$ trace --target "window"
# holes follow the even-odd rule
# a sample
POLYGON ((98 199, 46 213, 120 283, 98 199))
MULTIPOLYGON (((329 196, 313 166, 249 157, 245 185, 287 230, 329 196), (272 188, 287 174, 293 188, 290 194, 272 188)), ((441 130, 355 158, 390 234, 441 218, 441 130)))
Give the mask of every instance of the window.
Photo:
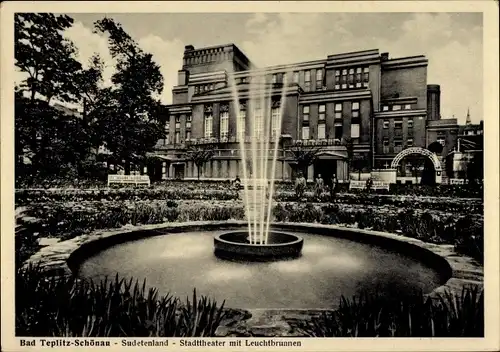
POLYGON ((326 117, 326 105, 322 104, 323 105, 319 105, 318 112, 319 110, 319 114, 318 117, 319 121, 324 121, 326 117))
POLYGON ((410 137, 407 141, 407 145, 408 147, 412 147, 413 145, 413 139, 411 138, 410 137))
POLYGON ((334 107, 335 113, 335 119, 341 119, 342 117, 342 103, 338 103, 336 104, 335 105, 335 109, 334 107))
POLYGON ((382 107, 382 111, 389 111, 389 106, 385 105, 383 106, 382 107))
POLYGON ((204 123, 204 137, 207 138, 212 138, 213 134, 213 118, 211 113, 207 113, 205 116, 204 123))
POLYGON ((467 131, 466 135, 474 135, 474 131, 470 130, 468 131, 467 131))
POLYGON ((408 120, 408 127, 409 129, 413 128, 413 120, 414 119, 410 118, 408 120))
POLYGON ((402 151, 402 147, 403 145, 402 140, 398 140, 400 139, 394 141, 394 152, 397 153, 401 152, 402 151))
POLYGON ((299 72, 294 72, 293 75, 293 82, 295 83, 299 83, 299 72))
POLYGON ((271 109, 271 137, 273 140, 278 137, 280 133, 281 133, 279 124, 280 114, 280 109, 277 107, 271 109))
POLYGON ((389 153, 389 140, 388 138, 384 138, 383 141, 383 153, 385 154, 389 153))
POLYGON ((354 69, 350 68, 352 69, 349 69, 348 81, 349 87, 350 88, 354 88, 354 69))
POLYGON ((360 125, 358 124, 352 124, 351 127, 351 138, 359 138, 360 134, 360 125))
POLYGON ((272 77, 272 83, 275 84, 277 83, 277 74, 273 74, 272 77))
POLYGON ((341 80, 341 87, 342 89, 346 89, 347 87, 347 69, 343 69, 342 71, 341 80))
POLYGON ((334 127, 335 129, 335 139, 341 140, 343 135, 343 127, 342 123, 335 123, 334 127))
POLYGON ((383 127, 384 129, 388 129, 389 127, 389 120, 384 120, 383 123, 383 127))
POLYGON ((437 138, 437 142, 444 146, 445 144, 445 138, 444 136, 440 136, 437 138))
POLYGON ((393 105, 392 108, 393 111, 397 111, 401 110, 401 105, 393 105))
POLYGON ((211 84, 210 86, 210 90, 214 90, 214 84, 211 84))
POLYGON ((186 131, 185 137, 186 141, 192 140, 191 139, 191 131, 186 131))
POLYGON ((225 111, 220 113, 220 138, 228 138, 229 126, 228 121, 229 123, 229 115, 228 111, 225 111))
POLYGON ((363 85, 364 87, 368 87, 369 77, 369 67, 365 67, 363 70, 363 85))
POLYGON ((304 82, 305 80, 304 89, 306 92, 310 91, 311 85, 311 71, 307 70, 309 71, 305 71, 305 75, 304 82))
POLYGON ((316 74, 316 90, 321 90, 323 86, 323 71, 321 69, 317 69, 316 74))
POLYGON ((309 115, 310 109, 308 105, 304 105, 306 106, 303 106, 303 121, 309 121, 309 115))
POLYGON ((192 120, 192 116, 191 115, 187 115, 186 118, 186 129, 190 129, 191 127, 192 120))
POLYGON ((352 107, 351 109, 352 117, 357 118, 355 117, 359 117, 359 102, 352 102, 352 107))
POLYGON ((175 144, 179 144, 180 142, 180 132, 178 131, 176 132, 175 133, 175 144))
POLYGON ((286 81, 287 83, 287 73, 284 73, 282 74, 281 83, 285 84, 286 81))
POLYGON ((404 109, 407 110, 411 110, 412 107, 411 104, 405 104, 404 109))
POLYGON ((402 129, 403 123, 403 121, 401 120, 397 120, 393 123, 395 123, 395 129, 402 129))
POLYGON ((309 139, 309 127, 307 126, 303 126, 302 129, 302 139, 306 140, 309 139))
POLYGON ((340 89, 340 81, 341 77, 340 73, 342 73, 338 70, 336 70, 335 73, 335 88, 333 89, 337 90, 340 89))
POLYGON ((180 129, 180 117, 181 116, 177 115, 175 117, 175 128, 176 130, 180 129))
POLYGON ((325 139, 326 137, 326 128, 325 123, 321 123, 319 124, 318 125, 318 139, 325 139))
POLYGON ((263 112, 261 107, 257 105, 254 109, 254 129, 253 134, 254 132, 254 138, 259 141, 261 139, 262 135, 262 128, 263 112))
POLYGON ((195 86, 194 89, 194 94, 198 94, 199 92, 199 86, 195 86))
POLYGON ((237 137, 238 141, 244 141, 245 135, 246 112, 246 110, 244 106, 240 106, 237 123, 237 137))

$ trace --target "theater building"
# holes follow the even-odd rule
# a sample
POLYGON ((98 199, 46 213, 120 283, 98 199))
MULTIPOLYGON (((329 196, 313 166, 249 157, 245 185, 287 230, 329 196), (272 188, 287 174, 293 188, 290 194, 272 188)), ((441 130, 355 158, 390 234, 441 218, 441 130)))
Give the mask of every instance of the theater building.
POLYGON ((281 128, 272 124, 273 132, 280 131, 280 136, 272 139, 271 143, 280 143, 275 176, 275 180, 290 180, 294 177, 293 158, 287 151, 291 146, 322 146, 315 161, 306 172, 309 181, 319 173, 328 180, 334 173, 341 182, 378 170, 398 168, 398 177, 404 178, 408 165, 406 158, 396 158, 403 150, 411 148, 417 154, 434 143, 442 144, 445 150, 437 150, 436 157, 442 165, 434 171, 445 177, 445 156, 455 148, 459 129, 456 119, 440 119, 440 86, 427 84, 428 59, 423 55, 391 59, 388 53, 380 53, 378 49, 330 55, 322 59, 293 64, 256 68, 247 56, 233 44, 196 49, 192 46, 185 46, 182 67, 178 72, 178 81, 172 92, 172 104, 164 107, 162 112, 167 118, 164 138, 158 141, 154 153, 158 161, 150 175, 157 179, 196 179, 198 174, 197 166, 186 157, 185 150, 191 145, 210 145, 216 149, 215 156, 203 166, 200 174, 203 179, 234 179, 237 175, 242 176, 242 160, 239 149, 240 139, 249 146, 250 126, 260 125, 249 120, 257 118, 256 109, 271 109, 265 115, 273 119, 282 108, 283 112, 281 128), (259 89, 272 98, 267 107, 249 105, 256 80, 260 83, 259 89), (348 152, 347 139, 352 141, 352 155, 348 152))

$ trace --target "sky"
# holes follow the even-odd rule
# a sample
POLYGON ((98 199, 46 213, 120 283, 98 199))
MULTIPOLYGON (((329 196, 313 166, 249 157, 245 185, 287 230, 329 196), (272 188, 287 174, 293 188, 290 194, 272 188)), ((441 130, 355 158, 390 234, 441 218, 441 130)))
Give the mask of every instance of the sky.
POLYGON ((235 43, 257 67, 321 59, 326 59, 327 55, 358 50, 378 49, 382 52, 388 52, 391 58, 425 54, 429 60, 428 73, 428 84, 439 84, 441 88, 441 114, 443 118, 455 117, 463 124, 469 108, 473 123, 483 119, 483 26, 482 13, 223 13, 91 14, 81 14, 67 14, 75 20, 74 26, 65 34, 78 48, 80 61, 85 64, 95 51, 99 53, 106 63, 105 79, 109 80, 114 70, 114 64, 107 48, 107 39, 93 32, 93 23, 105 16, 110 17, 121 23, 126 32, 130 34, 144 51, 152 53, 155 61, 160 65, 165 84, 161 98, 164 103, 171 103, 171 90, 177 80, 177 71, 181 69, 184 46, 192 44, 195 48, 222 44, 235 43))

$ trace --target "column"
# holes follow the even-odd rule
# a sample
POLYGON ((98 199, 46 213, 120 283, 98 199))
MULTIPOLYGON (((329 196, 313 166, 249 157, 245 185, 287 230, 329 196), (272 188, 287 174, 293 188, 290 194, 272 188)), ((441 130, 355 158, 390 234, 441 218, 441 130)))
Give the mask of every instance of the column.
POLYGON ((167 164, 166 162, 162 162, 162 180, 165 180, 167 177, 167 164))
POLYGON ((307 171, 307 179, 308 183, 309 181, 313 181, 314 179, 314 167, 313 165, 309 165, 307 171))
POLYGON ((174 166, 175 165, 171 164, 169 166, 169 174, 168 172, 169 178, 174 178, 174 166))

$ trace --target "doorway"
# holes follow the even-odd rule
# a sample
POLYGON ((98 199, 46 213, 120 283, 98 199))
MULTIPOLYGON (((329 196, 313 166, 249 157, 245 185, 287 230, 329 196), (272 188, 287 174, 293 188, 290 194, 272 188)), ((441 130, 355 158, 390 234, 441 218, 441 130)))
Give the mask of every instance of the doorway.
POLYGON ((333 175, 336 175, 337 171, 337 164, 338 160, 334 159, 317 159, 314 164, 314 179, 316 179, 320 173, 325 185, 330 185, 333 175))

